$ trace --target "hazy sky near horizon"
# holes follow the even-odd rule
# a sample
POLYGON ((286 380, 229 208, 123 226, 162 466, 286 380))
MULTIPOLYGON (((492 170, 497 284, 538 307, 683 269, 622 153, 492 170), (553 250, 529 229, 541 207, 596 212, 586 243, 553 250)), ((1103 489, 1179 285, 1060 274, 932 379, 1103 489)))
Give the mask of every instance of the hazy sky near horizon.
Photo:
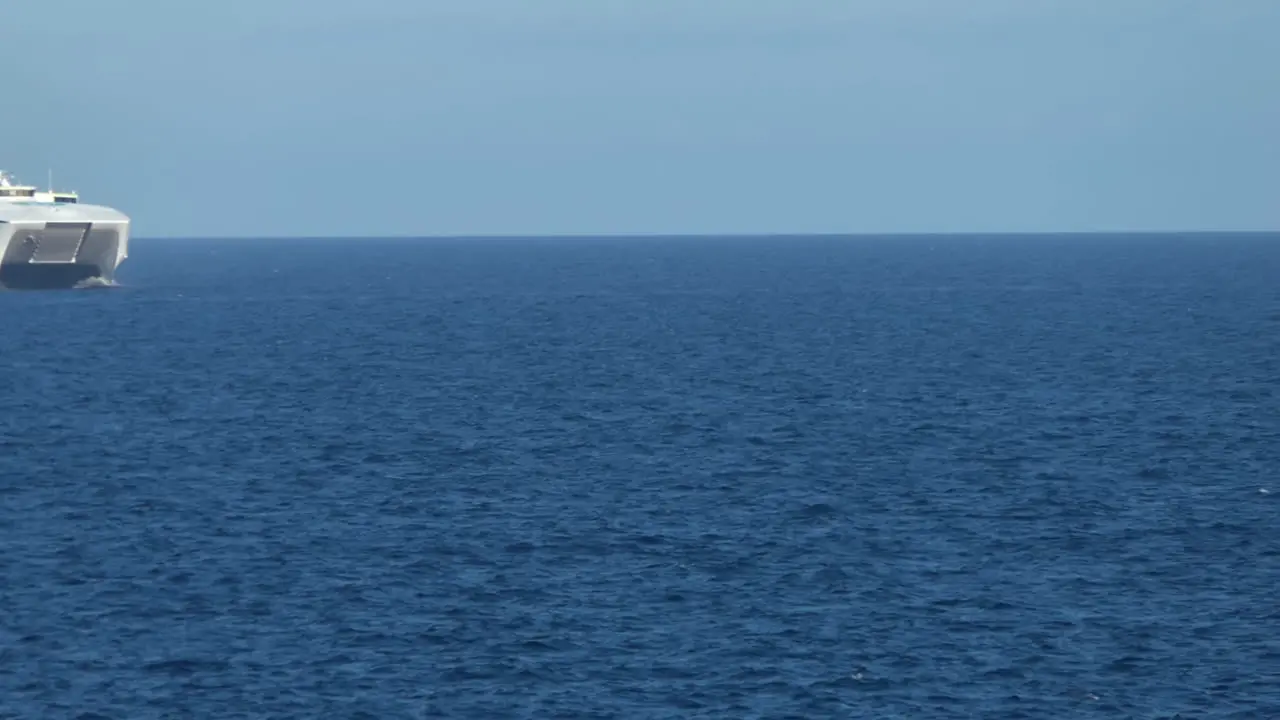
POLYGON ((0 20, 9 64, 5 110, 0 116, 0 166, 41 185, 51 165, 56 184, 131 214, 137 236, 1049 231, 1280 228, 1280 1, 1268 0, 363 0, 226 0, 203 4, 163 0, 0 2, 0 20))

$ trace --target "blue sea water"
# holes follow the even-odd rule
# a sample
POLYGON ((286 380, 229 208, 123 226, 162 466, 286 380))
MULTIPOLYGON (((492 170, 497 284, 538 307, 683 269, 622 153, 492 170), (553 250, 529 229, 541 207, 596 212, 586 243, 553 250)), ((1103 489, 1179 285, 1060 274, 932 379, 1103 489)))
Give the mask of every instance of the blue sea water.
POLYGON ((1100 236, 137 241, 112 290, 0 293, 0 718, 1278 718, 1280 714, 1280 236, 1100 236))

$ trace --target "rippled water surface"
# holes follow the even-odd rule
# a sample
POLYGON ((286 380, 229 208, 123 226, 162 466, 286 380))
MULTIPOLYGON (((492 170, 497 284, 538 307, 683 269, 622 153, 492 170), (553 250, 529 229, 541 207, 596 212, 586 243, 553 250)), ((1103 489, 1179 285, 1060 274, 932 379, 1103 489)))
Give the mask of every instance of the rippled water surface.
POLYGON ((137 241, 113 290, 0 294, 0 717, 35 718, 1276 718, 1280 703, 1280 236, 454 240, 137 241))

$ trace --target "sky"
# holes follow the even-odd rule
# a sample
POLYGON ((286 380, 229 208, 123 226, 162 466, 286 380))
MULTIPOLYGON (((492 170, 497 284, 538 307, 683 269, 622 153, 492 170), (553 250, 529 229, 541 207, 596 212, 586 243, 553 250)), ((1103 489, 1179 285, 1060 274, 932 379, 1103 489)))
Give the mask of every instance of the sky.
POLYGON ((212 3, 147 0, 1 1, 0 26, 8 68, 0 130, 0 167, 42 186, 51 168, 55 185, 130 214, 136 237, 195 237, 1159 231, 1280 229, 1280 6, 1277 0, 309 0, 222 0, 212 3))

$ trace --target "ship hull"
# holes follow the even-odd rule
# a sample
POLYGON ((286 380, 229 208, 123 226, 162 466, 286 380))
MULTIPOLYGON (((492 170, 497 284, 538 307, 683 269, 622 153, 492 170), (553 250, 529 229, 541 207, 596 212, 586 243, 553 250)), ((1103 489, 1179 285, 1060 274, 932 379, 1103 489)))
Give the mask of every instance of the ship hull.
POLYGON ((16 211, 13 206, 0 208, 0 287, 13 290, 62 289, 114 283, 117 268, 127 256, 129 219, 116 211, 100 206, 60 206, 32 204, 16 211))

